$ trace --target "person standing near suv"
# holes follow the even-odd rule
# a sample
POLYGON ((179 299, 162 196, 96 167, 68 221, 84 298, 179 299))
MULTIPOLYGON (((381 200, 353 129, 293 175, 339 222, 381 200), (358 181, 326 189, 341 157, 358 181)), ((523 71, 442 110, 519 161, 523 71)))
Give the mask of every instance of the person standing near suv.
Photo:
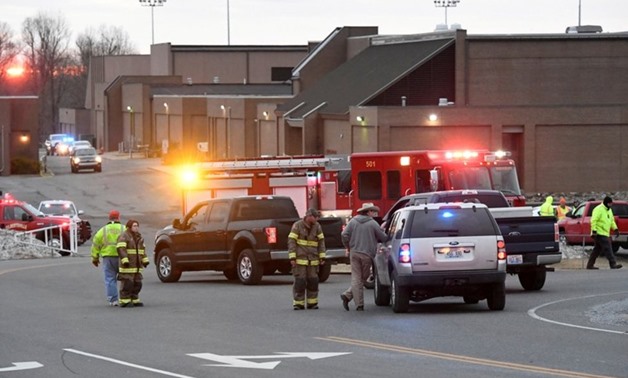
POLYGON ((606 196, 601 204, 595 207, 592 213, 591 222, 591 236, 594 241, 594 248, 588 260, 586 268, 595 270, 599 268, 594 266, 597 257, 601 254, 605 255, 608 260, 610 265, 610 269, 619 269, 623 266, 617 263, 612 248, 612 244, 609 232, 614 231, 615 235, 619 237, 619 230, 616 224, 612 210, 612 197, 606 196))
POLYGON ((98 230, 93 239, 91 250, 92 263, 95 267, 99 267, 99 258, 102 257, 104 278, 107 299, 109 306, 118 306, 118 302, 119 298, 117 286, 117 276, 119 268, 118 257, 118 253, 116 247, 118 238, 124 231, 124 227, 120 222, 120 213, 116 209, 109 212, 109 223, 98 230))
POLYGON ((140 307, 144 306, 143 302, 139 299, 139 294, 142 288, 143 271, 149 264, 149 260, 145 252, 144 240, 139 230, 139 222, 135 220, 131 219, 126 222, 126 231, 119 236, 117 243, 117 250, 119 257, 119 271, 118 278, 121 282, 120 293, 120 307, 140 307))
POLYGON ((378 242, 385 242, 388 237, 373 218, 378 215, 379 208, 372 203, 364 203, 361 208, 357 210, 358 215, 352 218, 341 235, 343 244, 347 250, 346 254, 350 257, 351 273, 351 285, 344 293, 340 295, 344 309, 349 311, 349 302, 355 297, 356 311, 364 311, 364 297, 363 292, 365 282, 371 273, 372 261, 377 252, 377 246, 378 242))

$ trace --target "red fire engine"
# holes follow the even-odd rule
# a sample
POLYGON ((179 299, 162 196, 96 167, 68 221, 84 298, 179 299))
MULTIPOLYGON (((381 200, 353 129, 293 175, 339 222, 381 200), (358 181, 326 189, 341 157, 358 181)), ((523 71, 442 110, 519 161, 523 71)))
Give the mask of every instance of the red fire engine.
POLYGON ((315 207, 326 215, 349 217, 365 202, 372 202, 380 208, 382 216, 399 197, 407 194, 442 190, 465 189, 500 189, 515 207, 525 205, 525 198, 521 195, 514 161, 508 158, 508 153, 481 150, 459 152, 430 150, 426 151, 403 151, 355 153, 350 156, 287 156, 231 161, 215 161, 199 163, 196 168, 199 180, 183 189, 183 212, 187 203, 195 203, 203 199, 244 195, 286 195, 291 197, 302 216, 308 207, 315 207))
POLYGON ((395 151, 387 152, 355 153, 351 155, 351 169, 352 183, 351 208, 354 210, 360 207, 363 202, 371 202, 380 208, 381 214, 385 213, 400 197, 409 194, 442 190, 467 189, 493 189, 502 191, 513 206, 525 206, 525 197, 521 194, 514 161, 508 158, 509 153, 501 151, 491 152, 484 150, 456 151, 424 150, 422 151, 395 151))

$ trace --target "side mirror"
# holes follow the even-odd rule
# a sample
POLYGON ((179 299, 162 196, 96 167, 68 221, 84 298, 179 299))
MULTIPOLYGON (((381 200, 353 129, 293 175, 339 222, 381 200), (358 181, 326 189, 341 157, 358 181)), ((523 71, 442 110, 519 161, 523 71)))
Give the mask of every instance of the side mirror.
POLYGON ((181 220, 178 218, 177 218, 173 220, 172 224, 173 228, 178 229, 182 228, 181 227, 181 220))

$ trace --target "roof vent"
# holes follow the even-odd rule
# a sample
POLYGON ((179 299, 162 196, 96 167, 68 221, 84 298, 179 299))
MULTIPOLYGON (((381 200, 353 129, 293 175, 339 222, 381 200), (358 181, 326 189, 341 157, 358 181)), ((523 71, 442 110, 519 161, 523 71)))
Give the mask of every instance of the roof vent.
POLYGON ((602 33, 603 29, 600 25, 579 25, 577 26, 571 26, 567 27, 565 32, 568 34, 585 34, 602 33))
POLYGON ((448 26, 445 24, 437 24, 435 28, 435 32, 446 31, 448 30, 448 26))

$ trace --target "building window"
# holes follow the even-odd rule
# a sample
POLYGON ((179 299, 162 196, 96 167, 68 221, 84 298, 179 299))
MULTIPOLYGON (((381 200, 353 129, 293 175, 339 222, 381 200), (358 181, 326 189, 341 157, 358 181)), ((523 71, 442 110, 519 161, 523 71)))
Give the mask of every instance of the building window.
POLYGON ((275 82, 276 81, 282 82, 290 80, 292 75, 292 71, 293 67, 272 67, 271 70, 271 81, 275 82))

